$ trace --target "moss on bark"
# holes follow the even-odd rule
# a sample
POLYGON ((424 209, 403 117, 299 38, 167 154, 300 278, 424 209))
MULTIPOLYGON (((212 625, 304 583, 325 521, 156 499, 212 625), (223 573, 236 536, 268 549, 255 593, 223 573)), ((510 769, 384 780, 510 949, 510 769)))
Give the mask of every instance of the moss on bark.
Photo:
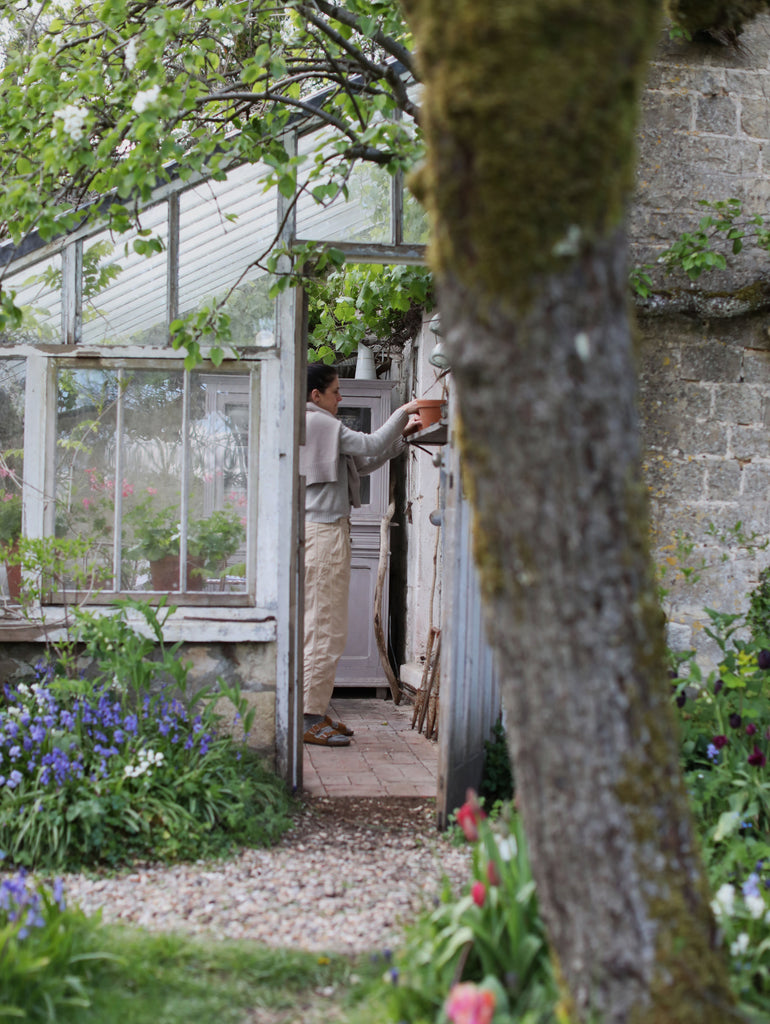
POLYGON ((475 0, 407 0, 405 5, 416 29, 417 49, 429 88, 425 100, 426 131, 432 143, 427 161, 413 185, 434 215, 432 262, 440 274, 450 264, 457 277, 489 294, 520 299, 529 292, 533 275, 556 270, 594 238, 603 237, 621 221, 634 170, 637 99, 659 11, 657 0, 629 3, 612 0, 526 0, 485 4, 482 16, 475 0))

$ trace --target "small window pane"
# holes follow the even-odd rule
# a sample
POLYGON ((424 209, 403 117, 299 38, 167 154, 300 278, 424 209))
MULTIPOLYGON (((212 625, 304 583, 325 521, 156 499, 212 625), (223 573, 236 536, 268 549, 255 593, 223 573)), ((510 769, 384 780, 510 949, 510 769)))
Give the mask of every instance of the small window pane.
MULTIPOLYGON (((22 524, 22 497, 21 492, 23 471, 24 416, 26 365, 25 359, 1 359, 0 364, 0 545, 4 548, 11 546, 20 535, 22 524)), ((0 591, 3 597, 18 598, 20 575, 18 566, 14 566, 11 558, 2 562, 2 586, 0 591)))
POLYGON ((259 178, 265 169, 258 166, 244 166, 230 171, 225 181, 211 181, 184 192, 180 200, 179 316, 184 317, 203 308, 224 302, 223 309, 230 317, 231 342, 238 346, 272 347, 274 343, 275 301, 268 296, 271 280, 264 270, 251 265, 257 260, 264 260, 275 239, 277 224, 275 189, 263 194, 259 178))
POLYGON ((113 590, 113 547, 115 510, 116 418, 120 384, 117 372, 92 369, 73 369, 60 367, 57 376, 56 524, 56 535, 73 543, 82 542, 83 550, 61 583, 65 588, 80 589, 86 587, 113 590))
MULTIPOLYGON (((356 164, 347 178, 348 198, 341 192, 321 205, 313 199, 312 189, 325 182, 324 178, 311 184, 311 193, 303 192, 299 197, 297 205, 297 234, 299 238, 326 241, 368 242, 386 244, 391 241, 391 226, 390 222, 392 178, 385 169, 373 164, 356 164)), ((319 141, 319 132, 300 139, 299 154, 309 154, 308 161, 329 157, 330 149, 322 149, 318 157, 312 154, 319 141)), ((304 168, 309 168, 311 164, 307 161, 299 171, 302 177, 304 168)), ((343 184, 342 178, 335 178, 339 185, 343 184)))
POLYGON ((243 592, 246 588, 245 576, 249 431, 249 376, 195 373, 191 377, 191 425, 188 551, 206 590, 213 591, 243 592))
POLYGON ((15 293, 15 304, 22 309, 23 316, 21 325, 16 328, 6 328, 0 331, 0 345, 5 346, 42 342, 61 343, 61 255, 57 255, 3 280, 3 289, 15 293))
POLYGON ((135 231, 118 236, 106 231, 84 243, 83 274, 82 341, 87 344, 138 345, 166 346, 168 342, 167 289, 167 256, 168 232, 166 203, 142 212, 140 229, 151 232, 147 237, 135 231), (137 245, 141 249, 149 246, 149 256, 135 250, 137 245), (157 245, 162 245, 162 251, 157 251, 157 245))

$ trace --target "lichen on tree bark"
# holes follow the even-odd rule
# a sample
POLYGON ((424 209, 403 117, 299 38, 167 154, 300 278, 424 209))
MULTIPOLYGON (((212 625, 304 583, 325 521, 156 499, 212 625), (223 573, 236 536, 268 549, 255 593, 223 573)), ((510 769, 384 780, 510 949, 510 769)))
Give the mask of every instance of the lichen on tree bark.
POLYGON ((432 215, 432 262, 437 273, 440 310, 457 386, 467 484, 476 512, 476 547, 491 639, 498 655, 518 790, 548 934, 581 1019, 679 1024, 730 1019, 732 1001, 722 956, 714 947, 708 897, 678 766, 678 747, 669 700, 662 621, 648 552, 646 496, 642 478, 634 364, 628 315, 623 213, 632 178, 637 99, 658 18, 654 0, 522 0, 478 6, 473 0, 407 0, 421 61, 428 158, 416 184, 432 215))

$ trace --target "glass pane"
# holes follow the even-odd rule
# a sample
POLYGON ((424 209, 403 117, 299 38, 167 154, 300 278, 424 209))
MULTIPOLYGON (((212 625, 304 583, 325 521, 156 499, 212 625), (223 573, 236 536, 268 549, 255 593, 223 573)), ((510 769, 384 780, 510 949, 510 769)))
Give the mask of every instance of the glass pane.
POLYGON ((245 374, 226 375, 195 372, 191 376, 190 450, 190 480, 188 534, 188 546, 193 580, 197 579, 206 591, 244 592, 246 587, 245 559, 246 555, 247 493, 250 411, 249 404, 250 377, 245 374))
POLYGON ((183 457, 184 374, 180 371, 140 370, 126 375, 123 394, 124 418, 122 449, 124 484, 123 493, 123 555, 121 563, 121 585, 126 590, 179 591, 180 576, 181 502, 183 457))
MULTIPOLYGON (((26 363, 25 359, 1 359, 0 364, 0 544, 4 547, 13 543, 20 536, 22 521, 21 490, 23 467, 23 446, 26 363)), ((2 596, 17 598, 20 584, 20 572, 10 558, 3 563, 2 582, 2 596)))
POLYGON ((275 303, 268 294, 271 281, 264 271, 250 265, 256 260, 263 259, 274 243, 277 227, 275 189, 264 195, 258 178, 266 169, 259 166, 245 166, 229 172, 226 181, 210 181, 184 193, 180 200, 179 312, 181 317, 224 300, 224 308, 231 318, 232 343, 239 346, 271 347, 274 343, 275 303))
MULTIPOLYGON (((326 205, 319 205, 308 192, 301 193, 297 205, 297 234, 300 238, 324 241, 350 241, 388 243, 391 239, 390 215, 392 178, 384 168, 370 164, 360 164, 355 166, 347 179, 348 199, 340 191, 333 200, 326 200, 326 205)), ((299 154, 311 154, 319 141, 319 132, 300 138, 299 154)), ((319 158, 329 157, 331 151, 323 149, 319 158)), ((311 190, 322 182, 312 182, 311 190)), ((310 161, 318 160, 316 156, 309 156, 310 161)), ((341 178, 335 178, 339 185, 343 183, 341 178)), ((309 162, 302 166, 310 168, 309 162)))
MULTIPOLYGON (((345 406, 338 409, 338 417, 346 426, 355 431, 371 433, 372 411, 370 407, 357 407, 345 406)), ((361 476, 360 483, 360 496, 362 506, 370 503, 370 475, 361 476)))
POLYGON ((116 371, 59 367, 57 373, 56 522, 56 536, 71 546, 71 557, 59 585, 65 588, 111 590, 115 588, 113 573, 113 549, 116 481, 116 424, 120 382, 116 371))
POLYGON ((39 342, 61 343, 61 255, 57 255, 3 280, 3 289, 16 293, 15 303, 23 310, 22 324, 17 328, 6 328, 0 331, 0 345, 5 346, 39 342))
POLYGON ((403 188, 403 238, 405 242, 427 244, 429 231, 427 214, 424 208, 417 201, 408 189, 403 188))
POLYGON ((167 291, 167 253, 168 229, 166 204, 142 212, 140 229, 152 232, 147 238, 134 231, 118 237, 105 231, 84 243, 83 266, 83 289, 82 340, 89 344, 151 345, 165 347, 168 343, 167 291), (144 256, 135 250, 135 243, 142 247, 158 239, 164 249, 144 256))

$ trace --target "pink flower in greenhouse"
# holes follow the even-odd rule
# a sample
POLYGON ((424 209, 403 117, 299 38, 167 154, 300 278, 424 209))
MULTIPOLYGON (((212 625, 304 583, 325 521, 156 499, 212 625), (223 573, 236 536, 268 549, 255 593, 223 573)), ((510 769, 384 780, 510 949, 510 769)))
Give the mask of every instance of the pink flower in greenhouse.
POLYGON ((125 498, 125 496, 129 496, 134 494, 134 486, 124 481, 122 489, 122 494, 125 498))
POLYGON ((13 492, 4 492, 2 498, 3 502, 13 501, 16 496, 13 492))
POLYGON ((8 468, 4 466, 0 466, 0 478, 6 478, 10 476, 12 472, 8 468))
POLYGON ((241 517, 240 520, 241 525, 245 527, 247 524, 247 518, 245 517, 241 517))
POLYGON ((146 490, 149 495, 153 496, 157 495, 157 488, 151 487, 147 487, 146 490))
POLYGON ((473 982, 457 984, 452 988, 445 1004, 445 1011, 452 1024, 489 1024, 493 1020, 496 999, 491 991, 480 988, 473 982))
POLYGON ((89 509, 93 502, 93 499, 87 498, 83 498, 82 501, 83 506, 85 509, 89 509))
POLYGON ((483 882, 479 881, 476 881, 471 888, 471 895, 474 903, 479 907, 483 907, 486 897, 486 888, 483 882))

